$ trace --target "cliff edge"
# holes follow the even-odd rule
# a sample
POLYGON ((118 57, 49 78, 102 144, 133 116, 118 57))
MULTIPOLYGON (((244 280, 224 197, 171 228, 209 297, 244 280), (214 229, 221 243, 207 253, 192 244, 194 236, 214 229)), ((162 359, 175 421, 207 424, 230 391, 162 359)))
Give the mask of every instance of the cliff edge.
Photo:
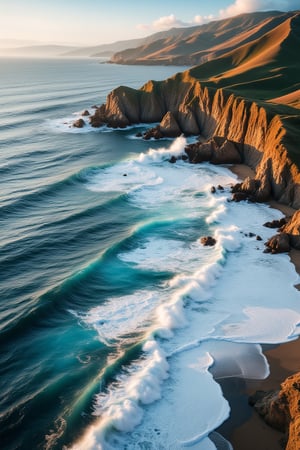
MULTIPOLYGON (((105 124, 111 127, 123 127, 139 123, 161 123, 161 134, 169 135, 166 124, 171 122, 177 136, 179 132, 188 135, 200 136, 202 141, 188 151, 189 159, 193 162, 203 142, 208 142, 215 137, 224 138, 234 144, 238 150, 241 162, 251 167, 255 172, 256 198, 260 201, 266 201, 270 198, 291 206, 296 209, 300 209, 300 149, 300 115, 297 109, 285 106, 279 111, 267 103, 250 101, 236 95, 228 90, 205 86, 196 78, 192 76, 191 71, 187 71, 160 82, 150 81, 138 90, 122 86, 115 89, 108 95, 106 103, 96 109, 95 113, 90 119, 92 126, 100 126, 105 124)), ((230 159, 224 162, 231 163, 230 159)))

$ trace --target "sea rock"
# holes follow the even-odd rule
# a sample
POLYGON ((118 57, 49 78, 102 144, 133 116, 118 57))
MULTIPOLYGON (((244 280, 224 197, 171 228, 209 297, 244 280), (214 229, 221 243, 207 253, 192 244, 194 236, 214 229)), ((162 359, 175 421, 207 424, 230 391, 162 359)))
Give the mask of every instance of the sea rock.
POLYGON ((300 431, 300 371, 292 376, 288 377, 281 385, 281 390, 266 392, 262 391, 258 391, 254 396, 250 397, 249 402, 262 417, 267 424, 285 433, 287 437, 287 441, 286 450, 298 450, 300 447, 299 441, 300 431))
POLYGON ((235 202, 245 201, 248 200, 248 195, 246 193, 242 192, 236 192, 234 193, 233 194, 231 200, 235 202))
POLYGON ((215 192, 216 194, 216 190, 215 186, 212 186, 210 190, 210 192, 214 194, 215 192))
POLYGON ((274 219, 273 221, 269 221, 263 224, 263 226, 270 228, 277 228, 277 229, 283 226, 287 223, 287 219, 286 218, 282 218, 280 219, 274 219))
POLYGON ((262 182, 261 180, 248 177, 241 183, 238 183, 232 187, 231 191, 235 194, 238 193, 244 196, 235 196, 236 197, 246 197, 246 199, 252 202, 264 202, 270 199, 270 190, 267 182, 262 182))
POLYGON ((88 110, 84 110, 81 114, 83 116, 90 116, 90 114, 88 110))
POLYGON ((188 157, 190 162, 195 164, 198 163, 207 162, 211 161, 212 157, 212 147, 211 142, 201 143, 202 142, 198 142, 196 143, 190 144, 185 147, 185 151, 188 157))
POLYGON ((142 136, 143 136, 143 139, 148 140, 153 138, 154 139, 160 139, 164 137, 164 136, 162 133, 159 125, 156 125, 158 126, 149 129, 144 132, 142 136))
POLYGON ((82 128, 86 125, 84 120, 81 118, 77 119, 75 122, 74 121, 72 126, 76 128, 82 128))
POLYGON ((169 110, 164 116, 160 124, 156 126, 145 131, 142 135, 144 139, 148 140, 152 138, 157 139, 166 138, 164 137, 173 138, 180 136, 182 132, 173 114, 169 110))
POLYGON ((208 161, 214 164, 236 164, 241 163, 241 156, 239 152, 238 147, 232 142, 222 137, 218 136, 214 136, 213 138, 208 141, 203 143, 201 142, 194 143, 186 146, 185 150, 189 158, 192 163, 196 163, 208 161))
POLYGON ((289 252, 291 248, 290 243, 290 238, 288 234, 286 233, 279 233, 268 240, 265 245, 270 252, 274 254, 277 253, 282 253, 289 252))
POLYGON ((211 236, 204 236, 206 237, 201 237, 200 241, 202 245, 207 246, 214 246, 216 243, 216 239, 211 236))
POLYGON ((91 126, 97 128, 102 126, 106 123, 105 112, 105 105, 101 105, 100 107, 95 107, 95 111, 94 114, 89 117, 89 119, 91 126))

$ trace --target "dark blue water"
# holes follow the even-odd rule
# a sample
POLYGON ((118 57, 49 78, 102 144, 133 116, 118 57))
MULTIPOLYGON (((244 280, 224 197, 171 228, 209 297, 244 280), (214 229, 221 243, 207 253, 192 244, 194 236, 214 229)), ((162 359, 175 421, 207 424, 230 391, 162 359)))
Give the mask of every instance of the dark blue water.
MULTIPOLYGON (((145 270, 137 274, 123 273, 122 263, 115 260, 112 249, 116 246, 130 246, 131 225, 145 219, 145 213, 127 202, 126 195, 114 192, 98 193, 85 188, 87 180, 99 167, 119 161, 129 154, 141 152, 148 147, 143 142, 126 139, 123 132, 71 134, 53 131, 52 122, 102 102, 111 89, 121 84, 139 87, 150 78, 162 79, 175 72, 175 68, 159 67, 130 67, 99 64, 98 60, 34 60, 0 59, 0 166, 1 198, 0 221, 1 235, 0 268, 1 279, 0 324, 1 333, 0 378, 1 403, 0 438, 2 449, 60 448, 74 439, 89 420, 83 413, 89 414, 101 370, 106 364, 108 354, 118 351, 113 348, 108 351, 105 345, 100 343, 96 332, 78 326, 78 319, 69 311, 86 311, 100 303, 108 295, 118 295, 132 290, 134 285, 147 283, 150 276, 145 270)), ((160 273, 156 276, 162 281, 166 275, 160 273)))
MULTIPOLYGON (((170 67, 115 66, 88 59, 50 60, 0 59, 0 66, 0 350, 0 448, 6 450, 57 449, 89 450, 175 450, 189 446, 198 450, 217 450, 209 435, 229 416, 229 405, 209 370, 212 366, 215 377, 237 376, 257 379, 268 376, 268 364, 262 353, 260 343, 277 343, 296 338, 300 332, 299 294, 292 285, 299 280, 287 256, 263 254, 263 243, 273 232, 261 225, 281 215, 263 205, 228 203, 231 182, 236 178, 225 168, 207 165, 192 165, 180 160, 170 165, 170 157, 184 153, 185 138, 147 142, 135 137, 138 127, 124 130, 92 129, 88 124, 81 130, 72 128, 72 123, 84 110, 103 103, 110 90, 119 85, 139 87, 149 79, 162 80, 181 69, 170 67), (212 248, 203 247, 199 241, 202 235, 214 235, 218 244, 212 248), (211 184, 222 184, 226 190, 212 195, 211 184), (249 230, 262 236, 262 243, 250 238, 249 230)), ((221 438, 223 449, 231 446, 221 438)))

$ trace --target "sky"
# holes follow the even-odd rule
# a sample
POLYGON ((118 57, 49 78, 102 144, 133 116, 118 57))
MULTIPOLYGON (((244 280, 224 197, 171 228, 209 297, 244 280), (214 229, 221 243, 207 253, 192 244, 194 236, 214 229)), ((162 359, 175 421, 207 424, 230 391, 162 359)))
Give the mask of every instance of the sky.
POLYGON ((300 9, 300 0, 186 0, 155 0, 149 1, 135 0, 16 0, 0 0, 0 46, 11 46, 22 41, 29 43, 50 43, 76 45, 96 45, 129 39, 141 38, 154 33, 174 27, 182 27, 196 25, 246 12, 262 10, 277 10, 284 11, 300 9))

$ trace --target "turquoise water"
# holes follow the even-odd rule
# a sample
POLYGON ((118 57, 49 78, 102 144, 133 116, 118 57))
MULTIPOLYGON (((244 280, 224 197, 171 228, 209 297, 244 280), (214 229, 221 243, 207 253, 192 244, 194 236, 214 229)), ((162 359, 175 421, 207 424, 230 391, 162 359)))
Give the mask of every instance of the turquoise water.
POLYGON ((245 368, 245 355, 251 355, 253 377, 267 376, 268 368, 259 344, 266 342, 280 342, 297 337, 300 312, 293 284, 298 278, 285 255, 276 260, 257 251, 262 245, 246 237, 248 217, 252 217, 251 229, 267 238, 270 231, 261 227, 263 222, 280 214, 262 205, 235 205, 228 203, 229 186, 236 178, 226 169, 206 165, 197 166, 182 162, 169 164, 170 156, 182 154, 186 141, 182 138, 149 143, 135 138, 136 129, 120 130, 74 130, 68 126, 83 110, 102 103, 111 89, 121 84, 138 87, 149 79, 164 79, 181 68, 119 66, 100 64, 95 60, 31 60, 1 59, 0 72, 0 160, 1 204, 0 215, 1 237, 0 264, 1 284, 0 317, 0 439, 2 449, 122 448, 181 448, 186 445, 205 450, 216 448, 208 436, 230 414, 227 403, 208 370, 214 361, 231 373, 229 355, 238 347, 241 361, 238 375, 250 375, 245 368), (202 418, 199 404, 209 393, 217 409, 211 411, 209 423, 200 421, 192 427, 175 414, 170 430, 166 403, 180 410, 174 399, 189 398, 186 380, 192 377, 190 386, 203 386, 192 393, 199 409, 190 401, 188 409, 202 418), (199 236, 214 233, 220 244, 209 250, 199 245, 199 236), (198 359, 202 361, 199 382, 183 369, 198 359), (272 306, 266 296, 269 285, 252 282, 268 275, 274 292, 272 306), (214 197, 210 192, 210 185, 222 183, 228 189, 214 197), (243 263, 254 267, 248 274, 240 272, 243 263), (266 319, 272 309, 275 319, 266 327, 266 319), (241 284, 251 287, 241 300, 241 284), (282 302, 282 290, 290 292, 289 301, 282 302), (235 274, 228 282, 227 271, 235 274), (199 341, 208 343, 204 349, 199 341), (191 352, 180 351, 191 347, 191 352))
MULTIPOLYGON (((63 417, 69 416, 63 442, 68 442, 76 427, 82 427, 86 420, 81 415, 83 408, 90 409, 92 396, 101 368, 105 366, 108 351, 105 345, 101 345, 92 331, 79 327, 75 318, 69 313, 69 309, 84 311, 98 304, 108 294, 118 294, 132 288, 134 281, 124 275, 115 283, 115 275, 106 269, 112 257, 109 250, 129 238, 131 223, 142 219, 141 212, 128 204, 126 196, 108 192, 100 196, 84 187, 87 179, 104 164, 111 164, 129 153, 142 151, 147 146, 142 142, 135 142, 135 146, 120 133, 108 134, 91 133, 78 135, 55 133, 47 122, 104 101, 108 92, 122 82, 138 88, 151 76, 155 79, 162 79, 175 71, 171 68, 116 67, 88 60, 26 60, 2 59, 0 67, 1 91, 0 129, 1 163, 1 381, 1 448, 37 448, 45 442, 45 436, 62 423, 63 417)), ((147 282, 148 273, 140 273, 137 283, 147 282)), ((121 270, 115 262, 114 272, 121 270)))

